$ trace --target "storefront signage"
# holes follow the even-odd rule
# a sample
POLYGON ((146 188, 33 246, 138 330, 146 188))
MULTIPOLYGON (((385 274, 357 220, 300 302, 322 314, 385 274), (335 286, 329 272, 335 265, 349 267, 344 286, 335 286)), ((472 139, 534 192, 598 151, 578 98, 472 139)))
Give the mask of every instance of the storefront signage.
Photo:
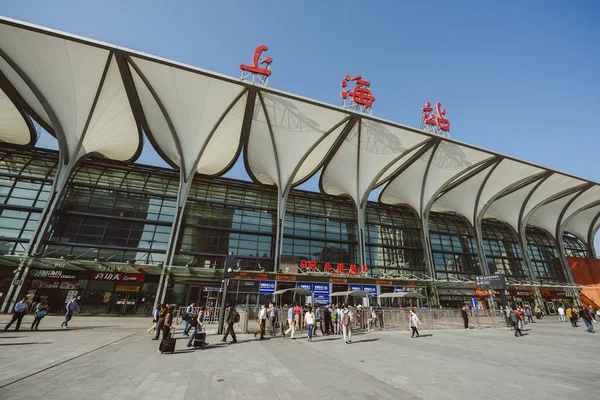
POLYGON ((60 281, 59 289, 64 289, 69 290, 78 289, 81 287, 81 283, 78 281, 62 281, 61 283, 60 281))
POLYGON ((60 279, 77 279, 76 275, 72 275, 64 274, 62 270, 30 270, 30 276, 36 278, 60 279))
POLYGON ((220 291, 218 292, 222 291, 222 288, 208 287, 204 287, 204 291, 210 292, 215 291, 220 291))
POLYGON ((140 290, 140 286, 128 285, 123 285, 117 284, 115 287, 115 291, 118 292, 139 292, 140 290))
POLYGON ((275 292, 275 282, 273 281, 261 281, 260 284, 260 290, 259 290, 261 294, 271 294, 275 292))
POLYGON ((515 296, 516 297, 527 297, 531 296, 531 292, 529 291, 510 291, 511 295, 515 296))
POLYGON ((356 264, 348 264, 340 263, 334 264, 327 262, 318 262, 310 260, 301 260, 298 265, 302 271, 313 272, 318 272, 326 274, 339 275, 346 275, 365 276, 369 271, 369 266, 359 266, 356 264))
POLYGON ((144 282, 144 275, 140 274, 115 273, 104 272, 97 272, 92 274, 92 280, 101 280, 114 281, 135 282, 144 282))
POLYGON ((392 281, 388 280, 376 280, 376 284, 381 285, 391 285, 393 284, 392 281))
POLYGON ((395 292, 402 292, 404 291, 403 287, 395 287, 395 292))
POLYGON ((329 293, 329 285, 327 284, 314 284, 313 286, 315 295, 328 295, 329 293))
POLYGON ((348 279, 346 278, 335 278, 331 277, 333 278, 329 278, 329 282, 332 283, 348 283, 348 279))
POLYGON ((296 276, 290 275, 276 275, 276 280, 281 281, 296 281, 296 276))

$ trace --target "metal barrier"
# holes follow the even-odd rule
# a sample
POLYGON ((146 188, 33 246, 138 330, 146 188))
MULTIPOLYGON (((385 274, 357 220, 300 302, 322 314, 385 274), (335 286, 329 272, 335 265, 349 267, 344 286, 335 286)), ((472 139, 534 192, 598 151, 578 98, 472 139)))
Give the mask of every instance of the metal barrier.
MULTIPOLYGON (((218 323, 220 311, 220 307, 213 307, 209 308, 206 308, 203 320, 204 324, 209 324, 218 323)), ((182 315, 186 311, 188 307, 181 307, 174 311, 175 317, 175 324, 179 325, 183 323, 182 315)), ((201 307, 194 307, 194 314, 200 313, 201 307)))

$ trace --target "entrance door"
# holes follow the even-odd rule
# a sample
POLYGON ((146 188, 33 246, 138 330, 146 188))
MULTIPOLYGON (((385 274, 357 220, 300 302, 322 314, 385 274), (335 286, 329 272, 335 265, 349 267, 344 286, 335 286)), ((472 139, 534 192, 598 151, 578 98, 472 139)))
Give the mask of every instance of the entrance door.
POLYGON ((135 309, 135 306, 137 298, 137 293, 125 292, 113 292, 111 299, 108 309, 108 313, 122 314, 133 313, 135 309))
POLYGON ((554 302, 548 301, 550 302, 546 302, 546 306, 548 314, 553 315, 557 314, 556 313, 556 305, 554 302))

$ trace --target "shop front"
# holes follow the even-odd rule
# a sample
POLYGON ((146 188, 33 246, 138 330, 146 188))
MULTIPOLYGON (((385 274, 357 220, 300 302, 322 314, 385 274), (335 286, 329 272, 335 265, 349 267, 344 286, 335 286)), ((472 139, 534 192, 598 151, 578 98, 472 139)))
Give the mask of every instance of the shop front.
POLYGON ((438 293, 440 304, 442 308, 460 309, 464 306, 475 309, 482 309, 487 308, 487 304, 484 307, 485 301, 484 297, 477 296, 474 289, 468 289, 438 289, 438 293))
POLYGON ((519 288, 521 289, 509 290, 508 292, 510 296, 509 299, 509 306, 519 306, 523 308, 529 306, 533 309, 536 305, 535 298, 532 289, 527 289, 519 288))
POLYGON ((49 305, 51 312, 62 312, 66 303, 71 299, 80 295, 82 288, 87 282, 85 274, 77 271, 73 271, 56 269, 51 270, 37 269, 32 269, 29 273, 24 286, 27 289, 25 293, 30 303, 34 302, 45 302, 49 305))
POLYGON ((540 290, 544 303, 545 313, 552 315, 556 315, 559 307, 565 308, 573 302, 573 299, 566 294, 568 293, 564 290, 553 288, 541 288, 540 290))

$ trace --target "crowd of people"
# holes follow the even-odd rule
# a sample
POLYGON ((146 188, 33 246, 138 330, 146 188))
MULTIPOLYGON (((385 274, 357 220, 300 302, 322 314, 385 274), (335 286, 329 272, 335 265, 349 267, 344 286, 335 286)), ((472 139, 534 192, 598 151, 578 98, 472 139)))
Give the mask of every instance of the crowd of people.
MULTIPOLYGON (((27 297, 23 297, 20 301, 16 303, 13 309, 13 314, 10 322, 5 326, 4 331, 7 331, 15 322, 15 331, 19 331, 23 318, 28 312, 34 315, 34 319, 30 328, 31 331, 38 331, 40 323, 45 316, 49 313, 50 309, 48 303, 45 301, 34 300, 30 305, 27 297)), ((79 311, 79 307, 77 302, 77 298, 73 298, 66 303, 65 310, 65 318, 61 324, 64 329, 68 329, 68 323, 71 319, 74 311, 79 311)))

